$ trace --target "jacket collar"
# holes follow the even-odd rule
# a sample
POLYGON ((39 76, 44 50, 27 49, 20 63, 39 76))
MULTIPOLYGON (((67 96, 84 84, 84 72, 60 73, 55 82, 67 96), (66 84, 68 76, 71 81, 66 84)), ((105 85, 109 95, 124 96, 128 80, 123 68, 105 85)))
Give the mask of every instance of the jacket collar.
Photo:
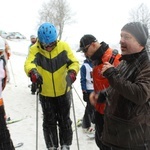
POLYGON ((93 61, 97 60, 101 60, 103 55, 108 48, 109 48, 109 45, 104 42, 99 43, 101 44, 101 45, 97 51, 92 55, 90 59, 93 61))
POLYGON ((121 60, 119 61, 124 60, 130 63, 130 62, 134 61, 140 57, 138 56, 140 56, 146 52, 146 50, 144 48, 142 51, 137 53, 125 55, 121 55, 121 58, 118 60, 121 60))

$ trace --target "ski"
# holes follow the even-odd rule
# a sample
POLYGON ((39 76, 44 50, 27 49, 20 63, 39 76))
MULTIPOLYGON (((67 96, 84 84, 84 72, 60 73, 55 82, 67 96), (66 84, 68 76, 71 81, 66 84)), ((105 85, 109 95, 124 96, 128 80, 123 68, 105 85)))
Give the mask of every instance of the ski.
POLYGON ((11 124, 22 121, 22 120, 26 118, 25 116, 25 118, 17 119, 11 119, 9 116, 6 120, 6 124, 11 124))
POLYGON ((23 144, 22 142, 17 144, 16 143, 15 148, 18 148, 24 145, 23 144))
POLYGON ((95 134, 90 134, 92 133, 88 134, 87 133, 87 137, 90 139, 95 139, 95 134))
POLYGON ((14 119, 12 120, 6 121, 6 124, 11 124, 24 120, 22 119, 15 119, 17 120, 14 119))

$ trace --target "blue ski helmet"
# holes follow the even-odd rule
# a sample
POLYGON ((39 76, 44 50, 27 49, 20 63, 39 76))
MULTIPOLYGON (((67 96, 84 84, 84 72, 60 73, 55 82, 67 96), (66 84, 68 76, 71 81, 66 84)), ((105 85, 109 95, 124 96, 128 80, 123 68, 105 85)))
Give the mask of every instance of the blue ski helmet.
POLYGON ((38 38, 41 43, 45 44, 49 44, 56 41, 57 37, 57 34, 55 26, 52 24, 47 22, 45 23, 44 23, 39 27, 38 32, 38 38))

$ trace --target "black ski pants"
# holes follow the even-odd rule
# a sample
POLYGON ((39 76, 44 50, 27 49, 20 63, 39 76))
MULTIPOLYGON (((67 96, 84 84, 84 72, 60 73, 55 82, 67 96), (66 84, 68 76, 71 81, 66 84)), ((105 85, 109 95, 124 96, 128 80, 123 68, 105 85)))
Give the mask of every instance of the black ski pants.
POLYGON ((91 121, 94 125, 95 121, 95 116, 94 115, 95 109, 93 105, 92 106, 89 99, 90 93, 88 93, 88 98, 86 102, 86 105, 84 114, 82 124, 82 128, 87 128, 91 127, 91 121))
POLYGON ((47 148, 51 147, 55 147, 58 148, 60 143, 61 147, 63 145, 71 145, 72 143, 73 134, 72 129, 72 125, 71 127, 72 122, 70 118, 70 109, 71 105, 72 91, 69 91, 64 95, 57 97, 47 97, 40 95, 40 100, 43 112, 43 129, 45 141, 47 148))
POLYGON ((14 145, 13 147, 13 143, 11 139, 9 131, 6 124, 5 117, 4 119, 5 114, 4 105, 0 106, 0 150, 15 150, 14 145))
POLYGON ((99 113, 98 111, 95 111, 95 131, 96 129, 95 134, 95 141, 100 150, 110 150, 112 149, 108 147, 101 142, 101 138, 104 124, 104 115, 99 113))

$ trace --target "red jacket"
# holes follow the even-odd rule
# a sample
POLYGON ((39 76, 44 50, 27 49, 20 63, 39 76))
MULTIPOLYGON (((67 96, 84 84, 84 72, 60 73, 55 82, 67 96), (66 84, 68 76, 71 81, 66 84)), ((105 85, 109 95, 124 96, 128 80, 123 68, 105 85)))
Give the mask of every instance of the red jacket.
MULTIPOLYGON (((102 61, 103 63, 99 64, 101 65, 94 66, 93 71, 93 77, 94 89, 96 93, 97 93, 109 87, 109 83, 107 79, 106 78, 102 76, 101 71, 103 66, 104 61, 105 62, 109 62, 110 58, 112 55, 112 49, 110 48, 108 48, 105 52, 102 57, 102 61)), ((100 114, 104 114, 105 104, 106 103, 97 103, 95 107, 96 109, 100 114)), ((120 54, 116 54, 118 55, 116 56, 113 64, 115 67, 120 63, 119 59, 121 56, 120 54)))

